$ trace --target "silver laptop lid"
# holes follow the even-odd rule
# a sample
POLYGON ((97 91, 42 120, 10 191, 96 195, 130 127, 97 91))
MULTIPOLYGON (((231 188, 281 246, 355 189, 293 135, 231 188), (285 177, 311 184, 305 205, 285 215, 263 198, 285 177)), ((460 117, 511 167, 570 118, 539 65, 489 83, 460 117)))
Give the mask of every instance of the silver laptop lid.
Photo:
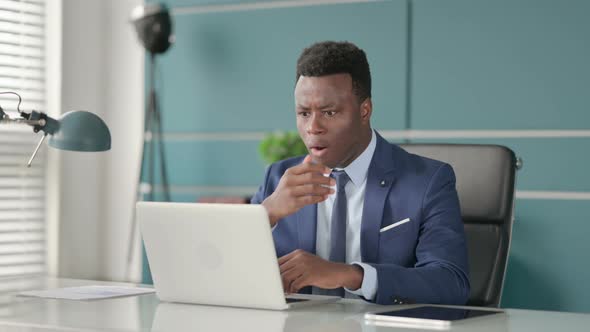
POLYGON ((267 214, 261 205, 140 202, 137 205, 137 218, 144 242, 157 295, 163 301, 193 303, 256 308, 283 309, 287 307, 284 296, 277 259, 267 214))

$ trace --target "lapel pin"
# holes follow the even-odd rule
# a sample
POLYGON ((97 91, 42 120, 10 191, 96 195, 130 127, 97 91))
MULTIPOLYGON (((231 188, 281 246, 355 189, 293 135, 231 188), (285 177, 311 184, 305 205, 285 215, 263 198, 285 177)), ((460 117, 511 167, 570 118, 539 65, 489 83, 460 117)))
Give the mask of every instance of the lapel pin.
POLYGON ((382 187, 384 187, 386 185, 386 181, 385 180, 381 180, 380 185, 382 187))

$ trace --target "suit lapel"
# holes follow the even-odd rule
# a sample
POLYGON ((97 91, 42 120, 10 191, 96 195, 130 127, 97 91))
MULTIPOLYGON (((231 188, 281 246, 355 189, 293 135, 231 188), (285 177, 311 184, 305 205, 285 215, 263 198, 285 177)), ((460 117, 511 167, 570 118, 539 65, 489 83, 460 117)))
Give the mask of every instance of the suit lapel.
POLYGON ((361 257, 363 262, 376 262, 379 248, 379 232, 382 221, 385 202, 389 192, 395 180, 395 176, 393 154, 390 144, 377 133, 377 145, 372 159, 369 168, 367 179, 361 225, 361 257))
POLYGON ((298 234, 299 248, 300 248, 310 253, 315 254, 316 250, 316 236, 317 214, 317 203, 312 205, 308 205, 302 208, 297 214, 297 224, 298 234))

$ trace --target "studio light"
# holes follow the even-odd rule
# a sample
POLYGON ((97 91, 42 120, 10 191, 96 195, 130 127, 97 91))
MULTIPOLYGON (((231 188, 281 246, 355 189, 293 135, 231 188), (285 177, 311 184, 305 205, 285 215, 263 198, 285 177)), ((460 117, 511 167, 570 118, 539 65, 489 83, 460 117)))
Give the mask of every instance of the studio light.
POLYGON ((172 27, 172 22, 167 7, 162 4, 147 4, 138 6, 132 11, 131 20, 135 27, 138 37, 140 41, 147 51, 153 54, 158 54, 166 52, 173 42, 172 27))

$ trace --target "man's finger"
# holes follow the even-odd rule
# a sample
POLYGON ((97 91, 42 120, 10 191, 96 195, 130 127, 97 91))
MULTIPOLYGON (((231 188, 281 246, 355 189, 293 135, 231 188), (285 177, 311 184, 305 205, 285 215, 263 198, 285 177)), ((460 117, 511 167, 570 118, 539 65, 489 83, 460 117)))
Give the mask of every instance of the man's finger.
POLYGON ((325 196, 319 195, 309 195, 307 196, 301 196, 296 198, 296 205, 301 207, 305 206, 319 203, 324 201, 330 196, 328 195, 323 195, 325 196))
MULTIPOLYGON (((301 273, 302 272, 298 272, 295 268, 291 268, 287 269, 283 268, 285 264, 289 264, 292 260, 288 260, 282 265, 280 265, 280 271, 281 279, 283 284, 283 288, 285 292, 289 292, 291 282, 298 276, 297 273, 301 273)), ((281 258, 286 257, 285 255, 281 258)))
POLYGON ((298 165, 291 167, 290 170, 293 174, 300 174, 308 172, 316 172, 322 174, 329 174, 331 171, 331 169, 321 164, 317 164, 309 162, 305 162, 298 165))
POLYGON ((293 257, 293 252, 289 253, 289 254, 279 257, 278 260, 279 267, 286 263, 288 261, 293 257))
MULTIPOLYGON (((281 271, 281 278, 287 286, 294 280, 304 273, 305 271, 302 270, 295 267, 294 267, 292 268, 291 268, 287 271, 281 271)), ((288 289, 288 288, 289 287, 285 288, 288 289)))
POLYGON ((279 263, 280 274, 285 273, 295 268, 300 264, 301 260, 296 258, 293 258, 286 261, 281 264, 279 263))
POLYGON ((303 163, 311 163, 312 161, 311 155, 308 154, 308 156, 307 154, 303 161, 303 163))
POLYGON ((305 272, 299 276, 294 280, 290 283, 290 286, 289 291, 292 293, 296 293, 302 288, 306 286, 309 286, 308 279, 309 273, 305 272))
POLYGON ((331 169, 325 166, 316 164, 304 163, 306 164, 301 164, 290 168, 290 172, 294 175, 299 175, 307 173, 316 173, 322 175, 331 173, 331 169))
POLYGON ((316 184, 305 184, 297 186, 292 189, 292 195, 296 197, 303 196, 322 196, 329 195, 335 193, 335 189, 316 184))
POLYGON ((279 265, 281 265, 285 263, 287 261, 294 257, 298 252, 303 251, 299 249, 295 249, 297 250, 292 251, 289 253, 285 255, 280 257, 278 260, 279 265))
POLYGON ((283 283, 283 287, 285 292, 292 292, 291 287, 292 289, 292 283, 300 277, 304 272, 297 269, 293 269, 289 272, 284 274, 281 274, 281 278, 283 283))
POLYGON ((287 183, 291 186, 294 186, 308 184, 315 184, 327 186, 335 186, 336 182, 334 178, 328 177, 316 172, 305 172, 307 173, 295 174, 289 178, 287 183))
POLYGON ((290 291, 291 284, 293 280, 294 279, 290 279, 283 275, 281 275, 281 278, 283 289, 285 293, 289 293, 290 291))
POLYGON ((285 268, 281 267, 280 271, 281 277, 285 276, 286 277, 292 276, 298 274, 296 273, 301 273, 302 269, 297 268, 297 264, 293 264, 287 266, 283 265, 284 267, 285 268))

